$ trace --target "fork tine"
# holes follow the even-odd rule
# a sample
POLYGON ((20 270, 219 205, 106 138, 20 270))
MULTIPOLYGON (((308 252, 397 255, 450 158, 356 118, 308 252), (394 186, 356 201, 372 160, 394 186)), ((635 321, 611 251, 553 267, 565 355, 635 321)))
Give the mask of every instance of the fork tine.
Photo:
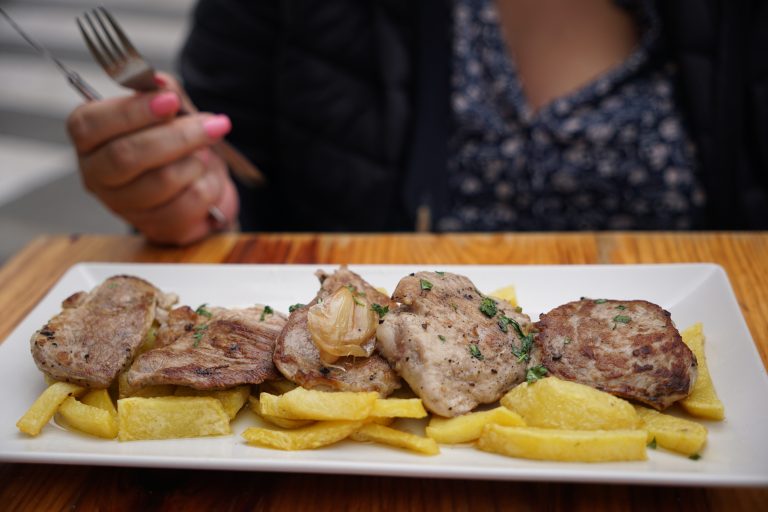
POLYGON ((76 22, 88 48, 92 55, 103 68, 107 69, 110 65, 95 45, 91 37, 88 33, 79 17, 76 17, 76 22))
POLYGON ((106 40, 107 40, 113 52, 119 59, 124 60, 128 57, 123 50, 115 41, 103 18, 98 9, 93 9, 92 13, 101 28, 106 40))
POLYGON ((129 53, 138 55, 139 53, 136 49, 132 44, 130 40, 127 36, 123 31, 120 26, 117 22, 111 15, 107 9, 103 6, 99 6, 98 9, 104 16, 109 24, 112 28, 122 44, 124 49, 129 53))
POLYGON ((102 38, 100 33, 94 22, 88 12, 84 12, 84 17, 89 26, 94 37, 102 54, 107 61, 109 66, 116 65, 118 62, 117 58, 114 56, 102 38))

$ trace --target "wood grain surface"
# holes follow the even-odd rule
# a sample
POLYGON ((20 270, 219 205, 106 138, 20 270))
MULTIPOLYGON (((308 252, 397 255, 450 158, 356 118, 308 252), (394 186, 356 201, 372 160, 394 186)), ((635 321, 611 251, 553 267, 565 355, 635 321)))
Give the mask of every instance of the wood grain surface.
MULTIPOLYGON (((483 264, 556 264, 712 262, 722 265, 728 274, 764 364, 768 367, 768 233, 570 233, 562 234, 396 235, 345 235, 295 234, 221 235, 184 249, 153 247, 138 237, 90 236, 46 237, 35 240, 0 270, 0 339, 4 339, 70 266, 79 262, 344 263, 483 264)), ((768 510, 768 488, 709 488, 527 483, 293 474, 63 466, 0 463, 0 510, 128 510, 385 511, 446 511, 561 510, 565 511, 636 510, 670 511, 731 510, 757 511, 768 510)))

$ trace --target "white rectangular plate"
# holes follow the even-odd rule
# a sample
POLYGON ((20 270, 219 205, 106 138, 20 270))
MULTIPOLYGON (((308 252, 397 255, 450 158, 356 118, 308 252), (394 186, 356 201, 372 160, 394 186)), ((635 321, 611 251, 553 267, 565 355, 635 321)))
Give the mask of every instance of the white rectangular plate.
MULTIPOLYGON (((143 277, 164 290, 179 293, 181 304, 235 306, 264 303, 284 312, 295 302, 309 302, 319 286, 313 272, 318 268, 333 269, 334 265, 208 265, 80 264, 70 269, 0 347, 0 460, 45 463, 354 474, 508 480, 629 483, 675 485, 768 485, 768 378, 723 269, 711 264, 613 266, 442 266, 434 268, 468 275, 481 291, 488 292, 507 284, 514 284, 524 310, 536 321, 540 313, 580 297, 650 300, 670 311, 679 329, 703 320, 709 365, 716 388, 725 405, 727 418, 724 422, 703 422, 709 430, 709 440, 698 461, 660 450, 649 450, 648 461, 619 463, 561 463, 522 460, 481 452, 469 446, 441 446, 441 454, 433 457, 420 456, 397 449, 348 441, 316 451, 282 452, 247 446, 239 435, 244 429, 259 422, 250 411, 242 411, 233 425, 233 434, 227 437, 133 442, 106 441, 67 432, 51 422, 36 439, 19 433, 14 424, 44 388, 43 378, 32 361, 29 348, 30 335, 60 310, 60 301, 78 290, 88 290, 111 275, 130 274, 143 277)), ((400 278, 425 266, 351 266, 371 283, 392 291, 400 278)))

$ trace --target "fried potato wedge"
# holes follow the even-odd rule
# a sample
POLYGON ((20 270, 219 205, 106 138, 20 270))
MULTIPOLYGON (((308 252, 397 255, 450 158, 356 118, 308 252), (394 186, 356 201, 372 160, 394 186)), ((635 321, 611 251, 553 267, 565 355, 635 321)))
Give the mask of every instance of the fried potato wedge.
POLYGON ((207 397, 187 397, 168 396, 155 398, 132 397, 118 400, 118 422, 119 430, 118 437, 120 441, 181 438, 223 435, 230 433, 229 417, 218 399, 207 397))
POLYGON ((115 416, 117 415, 117 410, 107 390, 105 389, 95 389, 97 390, 92 390, 83 395, 80 401, 84 404, 104 410, 115 416))
POLYGON ((55 382, 44 391, 41 394, 23 416, 18 421, 16 425, 19 430, 27 435, 34 436, 38 435, 42 429, 50 420, 54 415, 62 402, 70 396, 78 396, 85 392, 85 388, 73 384, 62 382, 55 382))
POLYGON ((265 421, 276 426, 287 429, 293 429, 305 427, 315 422, 311 420, 298 420, 283 418, 282 417, 265 414, 261 411, 260 401, 257 397, 249 396, 249 401, 251 410, 265 421))
POLYGON ((700 453, 707 439, 707 429, 702 425, 692 421, 662 413, 655 410, 640 406, 635 406, 641 422, 640 428, 647 431, 647 442, 651 442, 655 439, 656 445, 688 456, 700 453))
POLYGON ((429 455, 435 455, 440 452, 436 441, 432 438, 419 436, 388 427, 380 424, 371 423, 362 426, 359 430, 351 434, 350 438, 356 441, 366 442, 370 441, 391 446, 402 448, 419 453, 429 455))
POLYGON ((87 434, 107 439, 114 439, 118 433, 118 427, 117 416, 107 410, 94 406, 83 403, 70 396, 65 399, 59 407, 58 412, 59 416, 63 421, 65 427, 71 427, 87 434))
POLYGON ((548 377, 532 383, 523 383, 510 390, 501 400, 502 405, 518 413, 528 426, 537 427, 582 430, 594 430, 631 429, 636 428, 639 422, 633 406, 624 400, 582 384, 563 380, 553 377, 548 377))
POLYGON ((249 444, 283 450, 304 450, 317 448, 333 444, 348 437, 363 425, 363 421, 351 421, 342 420, 338 421, 322 421, 306 427, 292 430, 279 430, 255 427, 251 427, 245 430, 242 435, 249 444))
POLYGON ((488 294, 489 296, 506 301, 514 307, 518 307, 518 303, 515 286, 509 285, 500 288, 488 294))
POLYGON ((572 462, 600 462, 646 460, 646 433, 641 430, 561 430, 532 427, 512 427, 490 424, 485 427, 477 443, 479 449, 513 457, 541 460, 572 462))
POLYGON ((423 418, 427 416, 427 412, 423 406, 421 399, 417 398, 406 399, 400 398, 389 398, 385 399, 377 399, 372 410, 370 415, 374 417, 389 418, 423 418))
POLYGON ((266 393, 261 393, 259 398, 261 410, 263 414, 290 419, 299 419, 324 421, 341 420, 363 420, 371 414, 379 395, 375 392, 326 392, 306 389, 298 387, 282 395, 277 396, 266 393))
POLYGON ((496 424, 508 426, 525 426, 525 422, 519 414, 505 407, 501 406, 490 410, 475 412, 452 418, 432 417, 426 429, 427 436, 442 444, 454 444, 471 442, 479 438, 486 424, 496 424))
POLYGON ((198 390, 186 387, 177 387, 174 394, 176 396, 208 396, 219 400, 230 419, 234 419, 237 414, 247 402, 250 395, 250 385, 243 385, 238 387, 222 390, 198 390))
POLYGON ((725 416, 724 406, 717 395, 708 368, 704 347, 705 339, 701 322, 697 323, 680 333, 683 340, 695 355, 698 363, 698 374, 691 395, 678 402, 686 411, 695 416, 715 420, 723 420, 725 416))

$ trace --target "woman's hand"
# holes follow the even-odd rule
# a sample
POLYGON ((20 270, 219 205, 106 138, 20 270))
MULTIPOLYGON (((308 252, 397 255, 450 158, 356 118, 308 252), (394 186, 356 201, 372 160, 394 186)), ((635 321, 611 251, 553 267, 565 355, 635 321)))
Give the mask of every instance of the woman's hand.
POLYGON ((230 224, 234 222, 239 208, 237 194, 224 162, 208 148, 232 129, 227 116, 198 113, 177 117, 183 95, 181 88, 166 74, 157 79, 164 86, 160 91, 87 103, 75 109, 67 119, 67 129, 77 151, 80 170, 85 187, 112 210, 154 242, 182 245, 201 239, 212 231, 225 228, 209 216, 208 211, 213 205, 220 210, 230 224))

